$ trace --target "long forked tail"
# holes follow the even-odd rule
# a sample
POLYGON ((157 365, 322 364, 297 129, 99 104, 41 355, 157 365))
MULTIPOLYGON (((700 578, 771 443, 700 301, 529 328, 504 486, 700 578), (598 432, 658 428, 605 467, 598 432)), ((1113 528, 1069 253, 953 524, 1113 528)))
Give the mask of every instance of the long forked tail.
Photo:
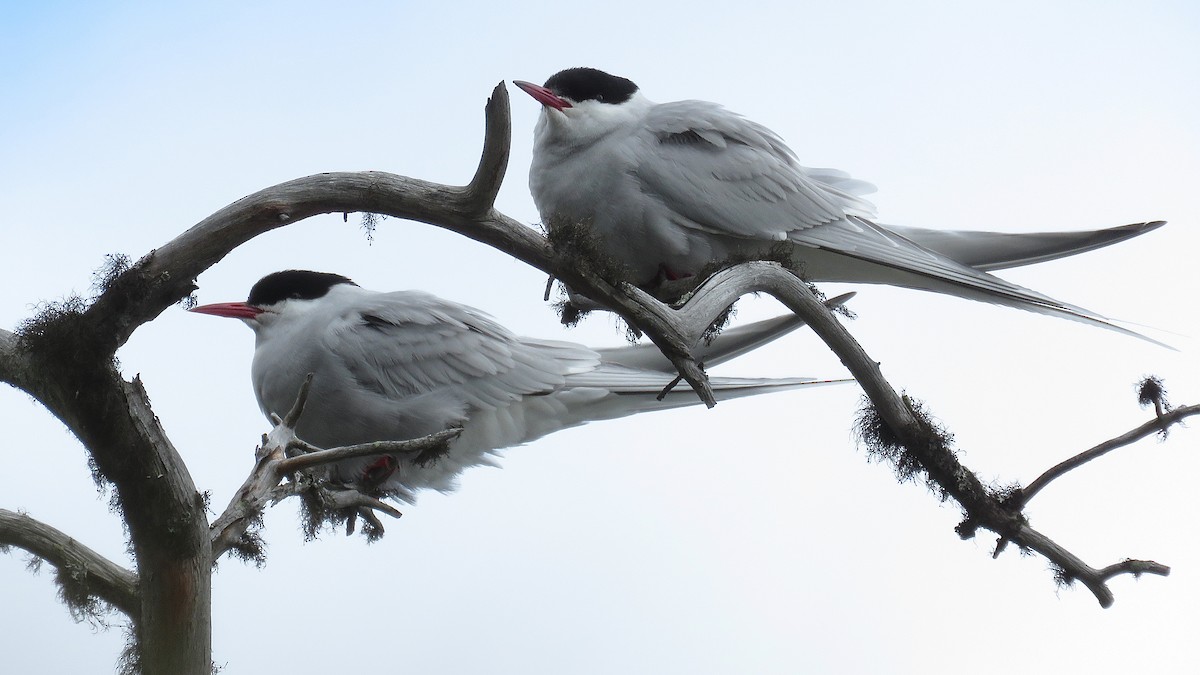
MULTIPOLYGON (((709 343, 696 345, 693 350, 696 360, 708 367, 712 367, 758 348, 794 331, 807 323, 797 315, 788 314, 746 325, 724 330, 709 343)), ((622 365, 631 368, 675 374, 675 367, 654 344, 640 344, 628 346, 596 349, 603 361, 622 365)), ((852 291, 827 300, 824 304, 832 309, 843 305, 857 294, 852 291)))
MULTIPOLYGON (((581 377, 573 375, 569 378, 571 386, 584 388, 575 391, 605 392, 574 411, 587 421, 616 418, 647 411, 664 410, 701 404, 701 400, 686 382, 674 380, 669 374, 628 368, 615 364, 606 363, 595 371, 581 377)), ((717 400, 722 401, 751 396, 831 385, 853 383, 853 379, 820 379, 804 377, 782 378, 750 378, 712 377, 710 382, 717 400)))
POLYGON ((887 229, 895 232, 922 246, 963 264, 982 271, 993 271, 1048 261, 1102 248, 1149 232, 1163 226, 1166 221, 1151 221, 1089 231, 1076 231, 1017 233, 957 230, 952 231, 888 225, 887 229))
POLYGON ((1101 314, 1058 300, 959 262, 908 238, 904 234, 861 218, 849 217, 842 221, 804 231, 796 240, 797 256, 803 259, 807 272, 813 281, 846 281, 856 283, 876 283, 930 291, 978 301, 1001 305, 1089 324, 1118 332, 1172 349, 1169 345, 1117 324, 1101 314))

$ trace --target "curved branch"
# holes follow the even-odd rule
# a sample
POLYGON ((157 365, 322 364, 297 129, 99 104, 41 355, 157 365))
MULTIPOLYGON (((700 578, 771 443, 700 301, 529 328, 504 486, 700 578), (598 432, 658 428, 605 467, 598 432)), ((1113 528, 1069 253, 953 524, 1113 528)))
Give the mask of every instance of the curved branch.
POLYGON ((101 347, 112 353, 129 339, 132 332, 196 289, 192 280, 240 245, 260 234, 320 214, 338 212, 369 212, 423 222, 454 231, 502 251, 569 284, 572 288, 599 300, 642 331, 667 355, 710 407, 715 404, 706 376, 689 354, 693 341, 685 340, 673 324, 596 275, 555 254, 545 237, 539 232, 494 210, 492 202, 503 178, 510 146, 508 96, 501 82, 488 103, 484 152, 471 183, 461 188, 380 172, 326 173, 293 180, 254 193, 223 208, 147 255, 116 279, 85 313, 83 331, 105 342, 101 347))
POLYGON ((878 362, 871 358, 828 308, 798 276, 777 263, 760 261, 740 264, 718 273, 698 289, 678 311, 679 319, 673 319, 674 312, 643 292, 631 287, 625 289, 660 320, 674 326, 684 342, 704 329, 726 307, 743 294, 755 292, 769 293, 802 318, 838 357, 862 387, 886 423, 909 448, 937 483, 974 515, 978 513, 998 531, 1014 529, 1021 521, 1002 509, 974 474, 961 465, 953 455, 945 456, 925 446, 922 426, 909 406, 884 377, 878 362))
POLYGON ((475 174, 465 189, 467 201, 476 205, 479 215, 490 211, 500 190, 506 171, 510 152, 511 118, 507 88, 502 81, 494 90, 485 107, 485 131, 483 152, 475 174))
POLYGON ((131 618, 139 617, 140 601, 137 589, 138 581, 136 575, 53 527, 26 515, 0 508, 0 546, 16 546, 51 564, 68 576, 89 594, 111 605, 131 618))
MULTIPOLYGON (((961 531, 969 533, 976 524, 1000 534, 1002 541, 1009 540, 1044 556, 1058 567, 1061 580, 1081 580, 1103 607, 1111 606, 1114 597, 1105 582, 1114 575, 1124 573, 1168 574, 1169 567, 1150 561, 1128 561, 1097 570, 1048 537, 1030 527, 1025 520, 1020 506, 1004 503, 978 480, 949 449, 929 442, 912 409, 883 376, 881 369, 801 279, 775 262, 751 262, 724 270, 702 285, 679 311, 680 318, 675 321, 681 334, 693 335, 705 328, 718 313, 743 294, 758 291, 770 293, 806 321, 849 370, 863 388, 878 413, 912 457, 937 485, 960 504, 972 526, 961 531)), ((1115 440, 1124 444, 1160 430, 1165 423, 1172 423, 1200 410, 1181 408, 1171 415, 1154 420, 1115 440)), ((670 310, 657 308, 647 296, 642 301, 665 321, 671 321, 670 310)), ((1120 445, 1102 448, 1095 456, 1120 445)), ((633 295, 640 293, 634 289, 627 289, 633 295)))
POLYGON ((553 268, 553 255, 545 239, 536 231, 493 210, 492 204, 504 175, 510 148, 508 96, 502 82, 497 86, 487 106, 486 137, 480 163, 472 180, 467 186, 450 186, 382 172, 348 172, 319 174, 282 183, 254 193, 223 208, 149 254, 115 280, 85 313, 91 333, 109 337, 112 352, 126 341, 134 330, 195 290, 193 280, 240 245, 261 234, 316 215, 338 212, 370 212, 432 224, 460 233, 501 250, 541 269, 553 268))
POLYGON ((624 290, 639 301, 656 319, 677 327, 675 332, 685 344, 694 343, 690 336, 698 336, 724 308, 743 295, 755 292, 769 293, 794 312, 801 316, 838 357, 864 389, 887 423, 900 434, 904 429, 917 430, 920 426, 908 406, 883 377, 879 366, 798 276, 777 263, 760 261, 743 263, 719 272, 702 284, 677 312, 656 301, 649 295, 629 285, 624 290), (676 313, 687 318, 673 320, 672 315, 676 313))
POLYGON ((1090 566, 1046 536, 1027 526, 1022 526, 1018 535, 1013 538, 1017 543, 1041 554, 1051 561, 1057 568, 1057 576, 1060 583, 1067 584, 1075 580, 1081 581, 1093 594, 1103 608, 1110 608, 1114 601, 1114 597, 1106 582, 1114 576, 1127 573, 1137 576, 1144 573, 1167 576, 1171 569, 1167 566, 1151 561, 1126 560, 1098 570, 1090 566))

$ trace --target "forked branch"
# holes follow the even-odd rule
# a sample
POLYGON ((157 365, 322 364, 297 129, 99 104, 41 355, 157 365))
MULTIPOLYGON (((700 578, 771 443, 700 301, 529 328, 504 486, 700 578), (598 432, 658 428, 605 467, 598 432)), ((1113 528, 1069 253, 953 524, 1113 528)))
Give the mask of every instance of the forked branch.
POLYGON ((311 373, 302 385, 294 405, 284 419, 275 418, 276 426, 262 438, 262 445, 257 449, 255 466, 224 511, 210 527, 214 563, 230 549, 243 550, 245 536, 267 506, 293 496, 300 496, 307 490, 321 490, 323 504, 330 509, 353 509, 381 532, 383 527, 371 511, 381 511, 394 518, 402 516, 397 509, 353 485, 334 485, 319 476, 308 476, 305 481, 295 480, 297 474, 347 459, 381 455, 431 455, 443 451, 461 433, 461 429, 448 429, 419 439, 361 444, 323 450, 310 445, 295 437, 295 427, 303 412, 312 380, 311 373), (280 485, 287 478, 292 478, 291 482, 280 485))

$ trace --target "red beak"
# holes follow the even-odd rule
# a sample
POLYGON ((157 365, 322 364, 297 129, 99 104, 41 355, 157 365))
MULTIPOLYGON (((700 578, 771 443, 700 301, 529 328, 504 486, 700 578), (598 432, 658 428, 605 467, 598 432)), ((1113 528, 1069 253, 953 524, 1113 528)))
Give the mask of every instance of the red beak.
POLYGON ((230 318, 247 319, 254 319, 264 311, 259 308, 243 302, 227 302, 199 306, 192 308, 188 311, 230 318))
POLYGON ((572 107, 570 103, 556 95, 550 90, 538 85, 524 81, 514 80, 513 84, 521 89, 543 105, 560 111, 566 108, 572 107))

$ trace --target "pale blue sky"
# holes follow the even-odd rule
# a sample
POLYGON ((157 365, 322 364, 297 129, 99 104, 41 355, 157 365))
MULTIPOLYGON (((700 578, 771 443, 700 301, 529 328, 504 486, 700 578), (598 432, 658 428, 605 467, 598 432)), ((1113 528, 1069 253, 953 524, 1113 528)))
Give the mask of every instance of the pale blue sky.
MULTIPOLYGON (((837 166, 880 187, 873 197, 883 222, 946 228, 1079 229, 1166 218, 1170 225, 1139 240, 1077 258, 1003 273, 1009 279, 1110 316, 1153 326, 1179 353, 1073 323, 914 292, 861 287, 852 330, 897 386, 924 400, 956 435, 966 462, 986 480, 1027 482, 1059 459, 1143 421, 1130 385, 1148 371, 1162 375, 1178 403, 1200 402, 1196 187, 1200 174, 1200 11, 1190 2, 611 3, 158 3, 5 3, 0 24, 0 228, 9 256, 0 293, 0 325, 11 328, 38 302, 84 291, 105 253, 143 254, 228 203, 268 185, 321 171, 377 169, 443 182, 466 182, 478 158, 484 101, 500 80, 542 80, 563 67, 589 64, 632 78, 654 100, 715 100, 780 132, 807 166, 837 166)), ((424 496, 375 546, 334 534, 304 545, 291 504, 268 514, 266 569, 224 560, 214 580, 214 658, 231 673, 387 669, 426 673, 1008 672, 1014 659, 1059 672, 1185 672, 1200 587, 1200 556, 1190 478, 1200 467, 1194 430, 1119 453, 1069 478, 1033 503, 1033 524, 1096 566, 1140 556, 1173 565, 1171 577, 1115 580, 1116 607, 1104 612, 1084 590, 1055 591, 1043 559, 990 555, 991 539, 960 542, 952 531, 958 512, 864 459, 848 433, 859 392, 844 386, 574 428, 507 454, 503 469, 470 471, 457 494, 424 496)), ((424 225, 386 220, 370 245, 352 222, 330 215, 265 235, 243 246, 199 279, 202 302, 240 299, 260 275, 291 266, 341 272, 374 289, 421 288, 480 307, 520 333, 611 346, 621 337, 602 317, 566 333, 540 301, 543 276, 485 247, 424 225)), ((119 353, 126 374, 140 373, 162 420, 202 488, 220 508, 246 475, 263 423, 247 383, 253 337, 239 325, 169 310, 119 353)), ((93 491, 79 446, 21 393, 4 389, 0 469, 9 479, 0 507, 25 510, 116 559, 127 562, 120 524, 93 491)), ((20 555, 0 556, 0 648, 7 672, 110 672, 121 635, 71 623, 45 572, 30 576, 20 555)), ((838 375, 841 367, 811 335, 798 335, 723 368, 725 374, 838 375)), ((536 104, 513 88, 514 148, 500 210, 531 224, 537 217, 525 183, 536 104)), ((745 303, 739 321, 774 314, 779 306, 764 300, 745 303)))

